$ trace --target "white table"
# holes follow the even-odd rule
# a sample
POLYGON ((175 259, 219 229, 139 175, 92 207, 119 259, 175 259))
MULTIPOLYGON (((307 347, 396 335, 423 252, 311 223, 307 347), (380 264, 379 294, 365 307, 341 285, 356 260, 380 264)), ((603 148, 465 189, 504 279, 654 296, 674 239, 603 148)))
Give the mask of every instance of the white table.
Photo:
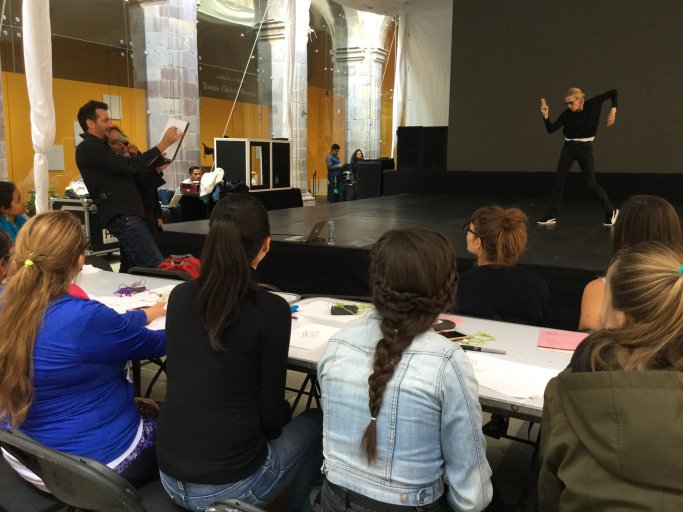
MULTIPOLYGON (((485 354, 476 352, 468 352, 477 363, 493 358, 506 362, 521 363, 536 368, 547 369, 548 379, 560 372, 568 365, 573 352, 544 350, 536 347, 541 329, 562 332, 557 330, 455 315, 459 321, 456 327, 469 334, 484 332, 492 336, 494 340, 485 342, 485 347, 506 350, 506 355, 485 354)), ((484 410, 538 423, 542 415, 543 401, 542 389, 548 380, 535 387, 541 391, 527 397, 515 397, 480 385, 480 402, 484 410)), ((292 325, 293 333, 309 324, 341 328, 349 324, 347 318, 331 315, 324 316, 320 315, 320 301, 326 302, 330 305, 339 302, 353 305, 352 301, 327 298, 309 298, 298 302, 299 309, 295 314, 297 318, 292 325), (313 304, 311 315, 307 306, 313 304)), ((326 343, 321 343, 310 350, 291 345, 289 350, 290 366, 301 371, 315 372, 318 362, 325 350, 326 343)))
MULTIPOLYGON (((486 342, 485 347, 506 350, 506 355, 482 354, 468 351, 473 359, 495 358, 505 362, 522 363, 537 368, 552 370, 549 375, 560 373, 568 364, 572 353, 565 351, 553 351, 538 349, 537 344, 541 328, 456 315, 459 320, 457 328, 469 334, 484 332, 491 335, 495 340, 486 342)), ((292 370, 304 372, 311 376, 310 382, 314 387, 317 365, 326 347, 326 342, 321 342, 310 350, 296 346, 295 337, 298 330, 312 324, 340 330, 356 317, 328 315, 330 305, 335 303, 356 304, 352 301, 329 298, 309 298, 296 302, 300 309, 293 315, 297 318, 292 320, 292 343, 289 350, 289 365, 292 370)), ((76 281, 87 293, 105 303, 116 300, 114 293, 121 284, 127 285, 144 280, 146 287, 151 290, 164 289, 177 285, 180 281, 160 278, 101 271, 89 274, 81 274, 76 281)), ((542 391, 527 397, 515 397, 480 385, 480 402, 484 410, 534 422, 540 421, 543 405, 542 391)), ((290 303, 296 296, 292 294, 282 294, 290 303)))

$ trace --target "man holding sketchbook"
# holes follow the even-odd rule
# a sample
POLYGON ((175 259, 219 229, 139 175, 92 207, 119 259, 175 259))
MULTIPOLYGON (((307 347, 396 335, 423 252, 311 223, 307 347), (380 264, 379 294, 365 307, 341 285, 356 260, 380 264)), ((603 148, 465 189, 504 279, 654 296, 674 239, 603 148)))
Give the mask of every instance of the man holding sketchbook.
POLYGON ((163 258, 144 220, 144 211, 140 195, 136 187, 135 177, 144 173, 153 162, 158 170, 163 170, 167 164, 161 154, 182 137, 183 133, 175 127, 168 128, 163 135, 161 141, 154 147, 134 158, 127 158, 110 150, 106 140, 107 130, 113 126, 108 114, 108 104, 92 100, 79 109, 78 116, 79 123, 84 132, 81 136, 83 139, 76 149, 76 163, 91 197, 97 207, 101 223, 110 232, 117 237, 121 245, 121 250, 126 254, 131 266, 156 267, 163 258))

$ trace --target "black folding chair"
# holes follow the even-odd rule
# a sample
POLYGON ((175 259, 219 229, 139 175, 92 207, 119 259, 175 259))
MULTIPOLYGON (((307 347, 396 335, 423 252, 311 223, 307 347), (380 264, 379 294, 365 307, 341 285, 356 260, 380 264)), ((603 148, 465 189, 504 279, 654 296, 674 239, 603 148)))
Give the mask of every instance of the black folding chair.
MULTIPOLYGON (((0 445, 40 478, 53 496, 72 510, 80 509, 94 511, 125 512, 134 512, 179 511, 183 509, 174 504, 166 494, 158 491, 162 484, 157 481, 137 490, 125 479, 106 466, 91 459, 71 455, 49 448, 17 430, 0 431, 0 445)), ((36 510, 31 507, 23 510, 36 510)))

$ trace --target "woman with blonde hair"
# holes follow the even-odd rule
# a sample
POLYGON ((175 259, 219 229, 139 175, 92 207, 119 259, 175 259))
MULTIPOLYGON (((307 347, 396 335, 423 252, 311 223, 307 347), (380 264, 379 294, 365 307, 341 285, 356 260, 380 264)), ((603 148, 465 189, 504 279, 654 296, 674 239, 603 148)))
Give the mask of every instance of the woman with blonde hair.
POLYGON ((568 369, 548 384, 545 394, 541 442, 542 464, 538 487, 541 511, 624 510, 683 510, 683 458, 679 452, 683 443, 682 416, 683 390, 683 248, 652 241, 629 246, 617 255, 607 274, 603 312, 603 328, 588 336, 575 351, 568 369))
POLYGON ((453 250, 443 234, 423 228, 388 231, 376 243, 371 253, 370 280, 375 314, 354 322, 331 338, 318 367, 324 416, 323 443, 326 479, 321 498, 322 512, 344 512, 350 510, 401 511, 413 510, 432 511, 482 511, 492 498, 491 471, 486 459, 477 384, 472 367, 460 346, 435 333, 432 328, 437 316, 452 307, 458 278, 453 250))
POLYGON ((466 234, 467 250, 476 256, 476 266, 462 273, 460 277, 456 302, 459 313, 483 318, 541 326, 548 324, 550 319, 550 294, 546 283, 541 276, 533 272, 521 269, 516 264, 527 243, 526 215, 518 208, 505 209, 499 206, 488 206, 476 210, 469 221, 462 228, 466 234))
POLYGON ((555 224, 559 213, 566 179, 575 160, 579 164, 585 183, 602 205, 604 212, 603 225, 610 226, 614 224, 619 213, 595 178, 595 167, 593 142, 597 133, 602 105, 607 99, 611 100, 611 107, 607 121, 607 127, 614 126, 618 104, 618 91, 614 89, 585 100, 586 95, 580 88, 572 87, 567 90, 564 100, 566 107, 554 122, 549 119, 549 109, 545 98, 541 98, 540 110, 542 114, 547 132, 551 134, 562 128, 565 141, 558 162, 548 213, 538 220, 538 224, 555 224))
MULTIPOLYGON (((680 219, 676 211, 670 203, 661 197, 649 195, 636 195, 629 198, 623 205, 620 216, 616 221, 612 241, 612 258, 623 248, 645 241, 658 241, 668 244, 679 244, 683 243, 680 219)), ((588 283, 584 289, 581 301, 581 310, 578 330, 598 330, 601 326, 600 316, 603 305, 605 285, 605 277, 599 277, 588 283)))
MULTIPOLYGON (((166 341, 164 332, 144 329, 144 324, 164 314, 163 304, 121 315, 98 302, 68 295, 69 285, 82 268, 87 240, 76 217, 64 210, 41 214, 29 220, 19 233, 15 249, 16 271, 0 295, 0 421, 4 428, 18 428, 34 439, 52 448, 97 460, 109 466, 136 485, 145 484, 157 475, 154 447, 156 420, 140 414, 134 401, 132 385, 126 380, 125 363, 131 359, 144 359, 164 355, 166 341)), ((35 479, 16 461, 9 461, 24 476, 35 479)))

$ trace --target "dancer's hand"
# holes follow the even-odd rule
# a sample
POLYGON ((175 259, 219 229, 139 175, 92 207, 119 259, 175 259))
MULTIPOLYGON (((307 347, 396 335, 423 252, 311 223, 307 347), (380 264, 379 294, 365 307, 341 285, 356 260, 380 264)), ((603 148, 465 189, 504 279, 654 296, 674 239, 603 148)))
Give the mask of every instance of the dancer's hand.
POLYGON ((617 109, 613 107, 610 111, 610 112, 607 119, 607 127, 611 127, 615 124, 616 116, 616 111, 617 109))
POLYGON ((541 103, 540 110, 542 114, 544 119, 548 119, 549 115, 549 108, 544 97, 541 98, 541 103))

